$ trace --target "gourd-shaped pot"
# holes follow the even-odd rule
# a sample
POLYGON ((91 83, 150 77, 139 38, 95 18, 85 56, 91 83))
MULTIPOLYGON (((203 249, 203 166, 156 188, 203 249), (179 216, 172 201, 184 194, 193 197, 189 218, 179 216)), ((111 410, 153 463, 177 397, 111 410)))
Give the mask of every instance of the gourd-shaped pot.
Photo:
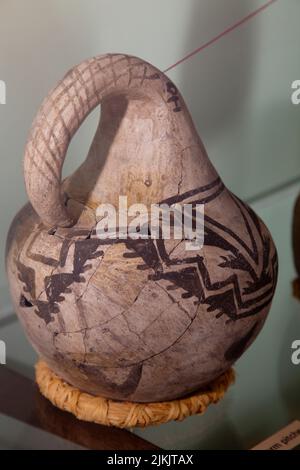
POLYGON ((220 375, 236 361, 259 333, 268 313, 276 284, 277 264, 276 250, 269 232, 256 214, 226 188, 209 160, 181 95, 167 76, 141 59, 119 54, 110 54, 88 60, 73 68, 44 101, 33 124, 25 155, 25 182, 30 201, 17 215, 9 232, 7 246, 7 269, 14 306, 30 341, 38 353, 59 376, 80 389, 114 399, 145 402, 173 399, 190 393, 220 375), (152 204, 204 204, 204 246, 197 251, 187 251, 185 240, 160 239, 99 239, 96 232, 98 205, 106 202, 118 207, 119 195, 128 196, 128 205, 141 202, 148 207, 152 204), (90 111, 101 103, 101 119, 86 160, 73 175, 61 182, 62 165, 72 137, 90 111))

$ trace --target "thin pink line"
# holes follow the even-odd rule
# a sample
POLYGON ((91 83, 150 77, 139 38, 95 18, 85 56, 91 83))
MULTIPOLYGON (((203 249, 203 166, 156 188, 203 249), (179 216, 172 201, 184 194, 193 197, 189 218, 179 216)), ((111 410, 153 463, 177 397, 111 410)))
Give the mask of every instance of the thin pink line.
POLYGON ((222 32, 187 55, 172 65, 167 68, 164 72, 165 73, 169 71, 185 61, 195 55, 202 51, 206 48, 213 44, 226 35, 242 25, 266 9, 278 0, 270 0, 259 8, 254 11, 243 18, 222 32))

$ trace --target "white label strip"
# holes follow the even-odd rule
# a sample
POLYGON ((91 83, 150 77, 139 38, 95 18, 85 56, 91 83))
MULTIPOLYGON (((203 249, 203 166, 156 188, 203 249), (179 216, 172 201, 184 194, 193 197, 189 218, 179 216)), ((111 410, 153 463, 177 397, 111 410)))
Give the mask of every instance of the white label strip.
POLYGON ((300 445, 300 421, 296 420, 272 436, 262 442, 250 450, 289 450, 293 449, 299 445, 300 445))

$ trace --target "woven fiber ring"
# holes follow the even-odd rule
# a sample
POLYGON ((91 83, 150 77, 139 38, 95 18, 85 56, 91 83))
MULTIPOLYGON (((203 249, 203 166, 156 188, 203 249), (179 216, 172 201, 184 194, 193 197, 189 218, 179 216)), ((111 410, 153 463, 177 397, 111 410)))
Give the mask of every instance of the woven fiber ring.
POLYGON ((78 389, 70 385, 58 377, 48 366, 44 361, 40 360, 36 365, 36 380, 41 393, 55 406, 71 413, 81 420, 87 421, 109 426, 113 426, 121 428, 144 427, 151 425, 164 423, 174 420, 182 420, 189 416, 204 413, 209 405, 217 403, 225 394, 229 386, 234 382, 235 376, 233 369, 230 369, 204 389, 184 398, 169 401, 148 403, 137 403, 125 401, 117 401, 103 398, 99 396, 93 396, 78 389))

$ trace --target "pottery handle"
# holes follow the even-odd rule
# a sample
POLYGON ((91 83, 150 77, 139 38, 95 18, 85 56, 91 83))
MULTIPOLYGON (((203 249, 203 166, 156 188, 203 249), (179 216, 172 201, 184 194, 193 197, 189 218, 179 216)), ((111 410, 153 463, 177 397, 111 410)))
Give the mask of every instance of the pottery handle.
POLYGON ((164 81, 167 77, 149 64, 138 58, 117 54, 108 54, 85 61, 71 69, 45 99, 34 121, 26 147, 24 161, 24 171, 26 188, 31 204, 45 225, 52 227, 57 226, 65 227, 72 226, 75 222, 68 213, 61 189, 61 182, 62 168, 69 144, 73 136, 89 113, 106 98, 119 95, 127 98, 164 99, 164 81))

